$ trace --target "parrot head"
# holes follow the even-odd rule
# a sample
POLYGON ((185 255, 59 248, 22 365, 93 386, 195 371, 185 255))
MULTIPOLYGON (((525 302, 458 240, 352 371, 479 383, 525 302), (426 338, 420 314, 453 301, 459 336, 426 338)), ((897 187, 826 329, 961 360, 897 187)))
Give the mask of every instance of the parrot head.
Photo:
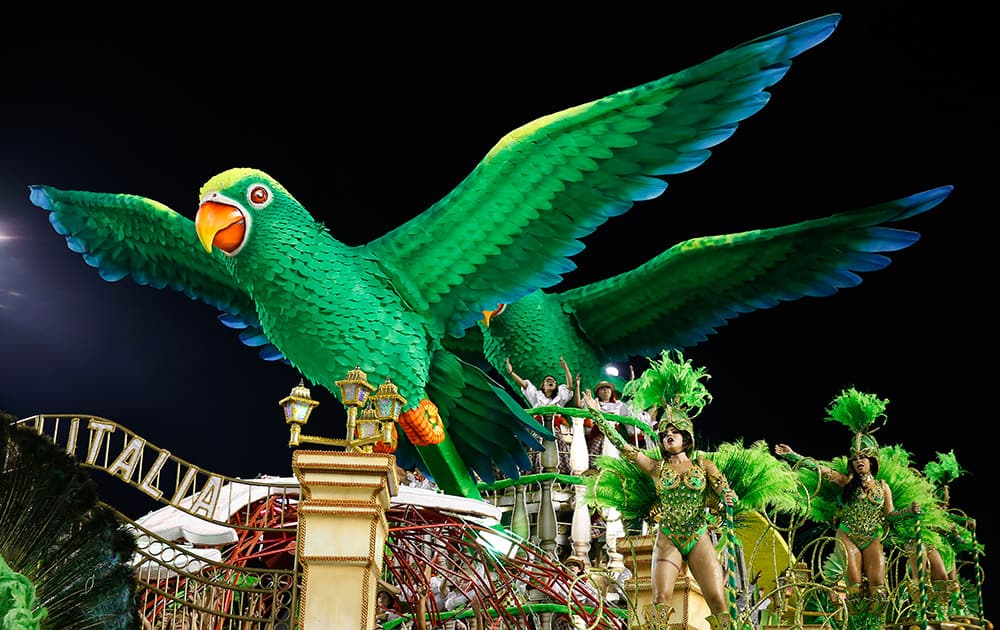
POLYGON ((205 250, 210 253, 214 246, 231 258, 237 256, 256 236, 257 232, 267 232, 269 226, 287 227, 289 223, 298 220, 313 222, 312 218, 305 210, 276 180, 259 170, 246 168, 235 168, 216 175, 202 186, 198 211, 195 218, 195 225, 198 237, 205 250))
POLYGON ((509 345, 536 338, 536 333, 544 333, 539 314, 535 308, 525 308, 528 302, 534 301, 534 295, 509 303, 499 303, 495 309, 482 311, 484 317, 477 322, 486 343, 492 345, 498 344, 506 349, 501 351, 504 356, 509 356, 513 361, 518 358, 515 352, 509 345))
POLYGON ((558 300, 557 296, 547 294, 543 291, 537 290, 512 302, 499 302, 496 308, 490 311, 483 311, 483 318, 477 323, 485 336, 500 339, 520 338, 526 340, 537 335, 547 336, 555 331, 560 330, 566 325, 567 316, 558 300))

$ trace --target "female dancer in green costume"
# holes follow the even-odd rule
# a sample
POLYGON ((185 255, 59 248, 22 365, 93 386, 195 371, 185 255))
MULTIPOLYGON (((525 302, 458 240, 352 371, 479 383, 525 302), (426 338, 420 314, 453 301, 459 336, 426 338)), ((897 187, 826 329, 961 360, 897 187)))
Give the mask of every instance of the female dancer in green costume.
MULTIPOLYGON (((644 518, 655 530, 655 544, 652 559, 652 575, 653 604, 645 610, 648 627, 666 628, 672 609, 670 605, 676 580, 681 570, 682 562, 686 561, 712 613, 708 620, 714 629, 727 630, 733 622, 727 610, 722 566, 709 533, 706 491, 710 490, 729 507, 738 499, 713 461, 700 457, 693 459, 694 443, 693 424, 685 408, 693 405, 698 413, 709 396, 698 379, 705 375, 703 371, 694 369, 681 357, 679 363, 665 356, 663 363, 651 362, 652 366, 632 389, 641 408, 649 407, 650 390, 665 410, 657 425, 659 445, 653 452, 640 450, 628 443, 614 430, 603 431, 618 448, 623 459, 633 464, 652 481, 652 500, 644 502, 644 518)), ((594 421, 600 426, 604 424, 598 403, 585 391, 583 403, 595 413, 594 421)), ((627 468, 606 458, 599 462, 623 478, 632 476, 627 468)), ((623 516, 632 513, 628 505, 621 505, 623 516)), ((625 491, 619 499, 626 503, 625 491)), ((622 483, 633 488, 640 484, 622 483)))
POLYGON ((825 420, 842 423, 854 431, 846 471, 842 472, 796 453, 787 444, 775 444, 774 453, 796 465, 801 465, 818 473, 823 479, 841 488, 836 535, 838 547, 845 555, 846 566, 845 577, 849 596, 865 595, 884 600, 887 596, 885 582, 886 567, 882 541, 886 534, 885 525, 903 516, 920 511, 916 502, 906 509, 895 511, 892 491, 884 479, 878 478, 879 466, 879 446, 872 434, 885 420, 888 400, 850 388, 842 391, 829 405, 825 420))
MULTIPOLYGON (((846 554, 846 579, 849 587, 861 584, 863 575, 867 580, 870 588, 877 590, 885 584, 885 559, 882 546, 884 534, 883 523, 886 517, 894 512, 892 493, 886 481, 874 478, 878 471, 877 452, 854 448, 849 459, 850 474, 844 474, 821 464, 815 463, 824 479, 843 488, 842 511, 836 535, 846 554)), ((785 444, 776 444, 775 454, 797 463, 802 458, 785 444)))

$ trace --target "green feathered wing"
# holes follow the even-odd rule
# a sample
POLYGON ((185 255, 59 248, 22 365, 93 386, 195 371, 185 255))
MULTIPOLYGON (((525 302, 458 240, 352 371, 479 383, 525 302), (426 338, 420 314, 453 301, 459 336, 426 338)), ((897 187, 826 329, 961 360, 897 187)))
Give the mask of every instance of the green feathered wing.
POLYGON ((560 293, 539 290, 505 306, 467 336, 476 338, 476 343, 445 341, 464 356, 474 356, 479 342, 488 362, 502 375, 507 357, 521 376, 539 382, 543 374, 558 373, 559 357, 564 356, 571 370, 591 377, 583 385, 590 388, 607 363, 627 361, 632 356, 651 356, 666 348, 681 349, 700 344, 735 317, 805 297, 825 297, 862 283, 861 274, 882 269, 891 263, 888 253, 903 249, 918 241, 920 234, 891 225, 932 209, 947 197, 952 187, 942 187, 873 206, 775 228, 691 239, 677 244, 633 270, 560 293))
MULTIPOLYGON (((898 510, 907 508, 914 504, 919 505, 920 538, 926 544, 941 548, 943 542, 939 533, 950 525, 947 513, 939 504, 934 486, 913 467, 912 454, 900 445, 889 445, 879 449, 879 465, 878 478, 885 480, 892 493, 894 506, 898 510)), ((901 546, 916 538, 916 521, 911 516, 893 520, 890 529, 890 541, 901 546)))
POLYGON ((369 244, 372 251, 406 285, 403 289, 415 310, 426 310, 430 319, 443 324, 445 332, 461 336, 483 312, 560 282, 561 276, 575 267, 570 258, 585 248, 581 241, 606 221, 629 210, 635 202, 659 197, 667 185, 662 177, 690 171, 710 157, 710 149, 731 137, 740 122, 758 112, 769 101, 768 89, 784 77, 794 57, 828 38, 839 22, 839 14, 814 19, 753 40, 680 72, 536 119, 505 135, 454 189, 426 211, 369 244))
POLYGON ((129 276, 138 284, 158 289, 171 289, 219 310, 219 318, 226 326, 239 330, 239 337, 247 345, 259 348, 259 355, 266 360, 282 360, 282 355, 263 335, 253 301, 247 292, 239 286, 225 268, 222 253, 218 250, 208 253, 199 245, 193 220, 156 201, 138 195, 65 191, 48 186, 31 186, 30 199, 35 205, 50 212, 49 220, 55 231, 65 237, 69 249, 82 255, 85 261, 106 281, 117 282, 129 276))
POLYGON ((739 499, 733 510, 738 525, 740 514, 746 512, 801 514, 804 509, 798 498, 798 479, 796 474, 784 463, 771 454, 765 441, 756 441, 748 447, 740 440, 721 444, 716 451, 703 453, 705 457, 713 461, 727 480, 731 489, 736 493, 739 499))
MULTIPOLYGON (((653 479, 636 465, 621 457, 602 455, 594 458, 594 466, 596 473, 584 477, 586 488, 584 497, 588 504, 600 507, 617 509, 628 529, 632 531, 639 531, 642 520, 646 518, 658 499, 653 479)), ((652 449, 644 452, 653 459, 662 459, 658 449, 652 449)))

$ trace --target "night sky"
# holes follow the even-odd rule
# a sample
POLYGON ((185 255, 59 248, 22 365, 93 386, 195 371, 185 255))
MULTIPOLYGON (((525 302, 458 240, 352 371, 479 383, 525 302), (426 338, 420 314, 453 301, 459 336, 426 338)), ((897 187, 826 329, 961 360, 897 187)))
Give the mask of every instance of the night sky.
MULTIPOLYGON (((351 10, 351 16, 246 14, 184 16, 172 13, 142 22, 22 15, 4 21, 0 120, 0 408, 21 417, 39 413, 86 413, 116 420, 181 458, 226 476, 289 475, 291 456, 278 402, 299 380, 293 368, 263 361, 215 318, 215 309, 171 291, 102 280, 49 226, 46 213, 28 202, 28 185, 144 195, 194 219, 200 185, 217 172, 236 166, 258 167, 275 177, 344 243, 362 244, 427 208, 454 187, 505 133, 535 118, 673 73, 754 37, 833 11, 845 14, 831 38, 799 56, 763 111, 748 119, 699 169, 669 178, 666 193, 605 224, 591 237, 561 289, 626 271, 684 238, 783 225, 883 202, 947 184, 956 189, 939 207, 896 226, 920 232, 923 238, 857 287, 744 315, 684 354, 711 374, 712 402, 695 426, 705 446, 736 438, 788 443, 801 453, 827 459, 847 452, 850 435, 844 426, 822 421, 825 406, 841 390, 851 386, 890 399, 887 426, 877 435, 883 444, 903 444, 921 468, 935 453, 952 450, 970 474, 952 485, 952 503, 979 518, 988 561, 994 530, 985 519, 993 448, 992 359, 996 347, 995 324, 988 308, 987 245, 994 223, 981 163, 994 160, 992 100, 985 95, 987 54, 980 20, 946 4, 919 9, 896 6, 846 8, 835 3, 800 3, 778 10, 745 4, 728 12, 709 2, 679 10, 673 2, 651 11, 642 3, 616 2, 599 9, 537 8, 527 15, 504 5, 481 5, 467 15, 380 7, 351 10)), ((319 405, 308 432, 339 437, 344 413, 332 395, 313 387, 319 405)), ((157 506, 110 487, 108 499, 135 518, 157 506)))

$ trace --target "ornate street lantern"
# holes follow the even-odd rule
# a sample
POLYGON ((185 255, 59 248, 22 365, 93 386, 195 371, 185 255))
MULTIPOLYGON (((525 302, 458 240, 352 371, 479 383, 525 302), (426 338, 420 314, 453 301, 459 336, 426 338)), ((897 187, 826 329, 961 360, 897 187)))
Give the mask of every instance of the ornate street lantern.
POLYGON ((381 431, 381 427, 380 423, 376 417, 376 412, 371 406, 367 406, 361 410, 356 422, 356 433, 354 439, 364 440, 375 437, 381 431))
POLYGON ((375 388, 368 382, 366 373, 358 367, 348 373, 344 380, 336 381, 336 385, 341 389, 342 399, 343 404, 351 408, 355 408, 363 404, 368 396, 375 388))
POLYGON ((407 401, 398 392, 398 387, 393 384, 387 376, 385 383, 379 386, 377 390, 372 396, 377 417, 379 421, 395 421, 398 417, 402 407, 407 401))
POLYGON ((302 434, 302 430, 313 408, 319 404, 310 398, 310 393, 301 380, 288 397, 279 401, 285 411, 286 421, 290 426, 289 447, 295 447, 303 443, 310 443, 341 447, 350 452, 371 452, 390 453, 395 451, 398 439, 395 423, 406 400, 400 395, 396 386, 387 378, 374 394, 376 388, 368 382, 366 373, 359 366, 347 373, 343 380, 335 381, 341 392, 341 399, 347 411, 347 424, 345 438, 340 439, 302 434))
POLYGON ((391 379, 387 377, 385 383, 379 386, 377 391, 371 396, 377 419, 381 422, 382 441, 395 450, 395 439, 396 433, 393 426, 401 411, 402 407, 407 401, 398 393, 398 387, 392 383, 391 379))
POLYGON ((320 403, 310 398, 311 391, 304 385, 304 381, 300 379, 299 384, 292 388, 289 395, 278 402, 283 407, 286 423, 290 425, 290 437, 289 446, 297 446, 302 428, 307 422, 312 411, 320 403))

